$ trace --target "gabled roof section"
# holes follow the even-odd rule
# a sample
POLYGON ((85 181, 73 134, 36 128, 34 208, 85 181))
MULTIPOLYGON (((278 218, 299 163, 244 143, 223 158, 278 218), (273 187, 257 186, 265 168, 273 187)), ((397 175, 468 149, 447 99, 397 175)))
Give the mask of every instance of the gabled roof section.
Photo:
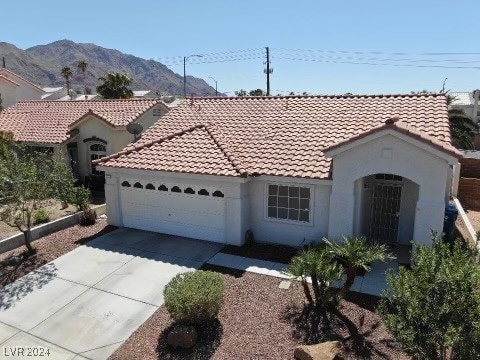
POLYGON ((102 158, 93 163, 106 167, 134 169, 144 169, 158 171, 190 173, 195 174, 240 177, 244 177, 248 175, 247 171, 228 149, 216 130, 207 125, 196 125, 161 139, 137 146, 133 144, 126 149, 116 154, 102 158))
POLYGON ((359 134, 351 138, 324 148, 323 151, 327 156, 333 153, 341 152, 343 147, 346 150, 355 145, 355 143, 372 135, 388 131, 394 131, 412 138, 428 145, 442 152, 459 159, 463 157, 463 154, 453 146, 440 141, 430 136, 416 130, 416 129, 401 122, 396 117, 385 121, 383 125, 378 126, 359 134))
POLYGON ((4 81, 8 83, 10 85, 14 87, 19 87, 20 85, 20 84, 16 82, 11 79, 0 74, 0 81, 4 81))
POLYGON ((0 115, 0 130, 13 132, 16 141, 52 144, 61 144, 69 139, 69 131, 74 125, 78 125, 87 115, 92 114, 114 127, 122 127, 137 119, 154 106, 160 104, 164 106, 162 101, 158 99, 130 99, 128 100, 100 100, 78 101, 39 100, 31 101, 22 101, 4 110, 0 115))
MULTIPOLYGON (((410 129, 449 147, 451 143, 446 97, 442 94, 410 94, 404 95, 325 96, 247 97, 225 98, 227 97, 189 99, 162 117, 162 121, 159 121, 147 130, 137 142, 126 147, 126 151, 162 140, 199 124, 206 124, 221 145, 237 163, 244 168, 249 175, 261 175, 294 177, 318 179, 329 179, 331 171, 331 159, 327 158, 322 150, 336 144, 347 140, 385 124, 388 119, 397 118, 410 129)), ((144 152, 141 159, 130 154, 124 154, 121 167, 133 166, 138 169, 154 160, 147 158, 151 155, 161 159, 163 150, 159 148, 155 154, 144 152)), ((176 160, 182 165, 180 154, 176 160)), ((203 161, 202 153, 199 153, 200 161, 203 161)), ((181 167, 176 167, 175 171, 181 171, 181 167)), ((191 147, 197 146, 192 142, 191 147)), ((115 166, 113 162, 109 166, 115 166)))
POLYGON ((35 84, 29 81, 15 73, 5 68, 0 68, 0 75, 1 75, 12 80, 16 82, 22 82, 35 90, 43 94, 45 92, 42 88, 35 84))

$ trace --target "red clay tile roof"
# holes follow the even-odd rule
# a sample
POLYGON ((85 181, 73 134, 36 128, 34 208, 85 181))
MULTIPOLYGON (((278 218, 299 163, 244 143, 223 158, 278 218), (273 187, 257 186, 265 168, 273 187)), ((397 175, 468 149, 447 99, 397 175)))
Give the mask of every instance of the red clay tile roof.
POLYGON ((133 145, 128 149, 102 159, 114 159, 116 166, 134 169, 159 170, 172 172, 193 173, 228 176, 247 176, 246 171, 225 146, 220 136, 212 126, 204 125, 198 125, 149 143, 144 143, 136 148, 133 145), (158 156, 159 152, 163 155, 158 156))
POLYGON ((373 128, 344 141, 336 143, 321 150, 325 153, 334 150, 373 134, 387 130, 393 130, 412 137, 454 157, 459 159, 463 157, 463 153, 451 145, 442 142, 426 134, 416 130, 416 129, 401 122, 396 118, 385 120, 384 124, 373 128))
POLYGON ((66 141, 69 137, 68 133, 72 124, 76 123, 85 117, 89 112, 93 112, 95 116, 99 117, 113 126, 126 126, 155 105, 162 102, 157 99, 131 99, 127 100, 101 100, 79 101, 49 101, 45 100, 23 101, 5 109, 0 116, 0 130, 13 132, 16 141, 37 143, 58 144, 66 141))
POLYGON ((191 128, 198 126, 214 129, 230 157, 236 161, 248 175, 266 175, 326 179, 330 174, 331 160, 326 158, 322 149, 349 139, 384 124, 386 120, 394 117, 405 123, 408 128, 432 139, 448 148, 452 145, 448 119, 446 96, 437 94, 415 95, 359 96, 305 96, 281 97, 200 98, 187 101, 171 111, 145 132, 139 141, 126 147, 122 152, 99 161, 103 166, 136 169, 150 169, 170 171, 173 163, 176 171, 202 174, 225 175, 225 167, 216 162, 209 162, 210 153, 204 153, 205 139, 194 141, 199 136, 187 136, 191 128), (165 163, 161 160, 166 154, 173 155, 171 148, 159 145, 174 134, 182 134, 175 136, 175 148, 178 154, 165 163), (196 158, 187 158, 183 155, 188 152, 196 158))

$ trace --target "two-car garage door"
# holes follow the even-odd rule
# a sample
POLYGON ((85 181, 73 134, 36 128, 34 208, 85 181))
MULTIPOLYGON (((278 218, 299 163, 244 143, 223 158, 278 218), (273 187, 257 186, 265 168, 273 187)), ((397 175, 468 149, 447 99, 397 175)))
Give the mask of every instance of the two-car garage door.
POLYGON ((224 194, 218 189, 180 184, 155 183, 128 179, 123 179, 120 185, 120 190, 123 224, 124 226, 139 229, 218 242, 225 242, 225 205, 224 194))

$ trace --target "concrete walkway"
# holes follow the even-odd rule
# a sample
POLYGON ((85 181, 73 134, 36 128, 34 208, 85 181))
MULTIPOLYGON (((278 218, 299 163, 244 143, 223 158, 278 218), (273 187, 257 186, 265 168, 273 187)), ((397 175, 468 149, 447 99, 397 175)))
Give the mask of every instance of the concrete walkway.
POLYGON ((26 353, 27 347, 48 348, 50 355, 37 358, 60 359, 106 359, 151 315, 163 304, 163 288, 176 274, 199 268, 223 247, 219 244, 130 229, 119 229, 96 239, 56 259, 4 288, 0 293, 0 358, 33 358, 26 353), (24 357, 11 356, 16 346, 25 349, 24 357))
MULTIPOLYGON (((208 261, 209 264, 226 267, 234 269, 287 279, 292 279, 287 275, 282 272, 288 266, 284 264, 243 257, 222 253, 218 253, 208 261)), ((380 296, 387 285, 386 277, 386 273, 388 269, 398 270, 398 264, 394 261, 388 262, 375 262, 372 266, 372 270, 363 276, 357 276, 351 290, 354 291, 371 295, 380 296)), ((342 286, 344 282, 338 281, 333 286, 338 287, 342 286)))

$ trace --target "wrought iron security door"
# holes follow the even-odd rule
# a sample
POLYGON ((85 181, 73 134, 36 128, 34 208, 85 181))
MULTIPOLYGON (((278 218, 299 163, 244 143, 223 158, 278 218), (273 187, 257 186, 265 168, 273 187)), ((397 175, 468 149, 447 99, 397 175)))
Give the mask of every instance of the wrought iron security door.
POLYGON ((374 183, 374 188, 371 207, 370 228, 370 240, 386 243, 396 243, 397 239, 399 219, 401 195, 402 191, 402 185, 398 184, 382 183, 374 183))

